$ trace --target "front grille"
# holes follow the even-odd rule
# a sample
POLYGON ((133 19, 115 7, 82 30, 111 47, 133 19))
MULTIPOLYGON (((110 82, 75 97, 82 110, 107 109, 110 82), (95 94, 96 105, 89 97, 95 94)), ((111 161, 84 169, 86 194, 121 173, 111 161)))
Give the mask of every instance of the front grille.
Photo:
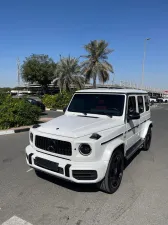
POLYGON ((71 156, 72 154, 72 150, 71 143, 69 142, 53 139, 45 137, 37 136, 36 137, 35 142, 35 146, 40 149, 50 152, 63 155, 71 156))

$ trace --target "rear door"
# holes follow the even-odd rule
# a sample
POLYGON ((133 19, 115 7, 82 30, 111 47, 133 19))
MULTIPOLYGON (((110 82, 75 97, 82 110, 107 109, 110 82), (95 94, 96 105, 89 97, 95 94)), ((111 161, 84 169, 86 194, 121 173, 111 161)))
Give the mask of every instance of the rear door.
POLYGON ((143 128, 144 122, 145 122, 147 118, 146 117, 146 112, 144 100, 144 96, 140 95, 141 96, 137 96, 138 107, 138 111, 140 115, 139 124, 139 137, 141 133, 141 132, 143 128))

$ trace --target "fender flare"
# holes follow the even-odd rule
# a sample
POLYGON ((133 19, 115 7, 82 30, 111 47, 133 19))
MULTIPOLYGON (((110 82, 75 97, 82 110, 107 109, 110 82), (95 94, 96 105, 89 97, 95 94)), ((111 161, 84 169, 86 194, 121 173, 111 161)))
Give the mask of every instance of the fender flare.
POLYGON ((141 138, 144 139, 145 139, 147 133, 150 126, 152 129, 153 125, 152 121, 147 121, 145 124, 145 128, 144 128, 142 133, 141 134, 141 138))
MULTIPOLYGON (((124 146, 125 148, 125 144, 123 140, 118 138, 118 139, 112 141, 106 145, 103 156, 102 160, 104 161, 108 161, 110 160, 113 153, 115 149, 119 147, 120 146, 124 146)), ((123 152, 125 156, 124 150, 126 149, 123 149, 123 152)))

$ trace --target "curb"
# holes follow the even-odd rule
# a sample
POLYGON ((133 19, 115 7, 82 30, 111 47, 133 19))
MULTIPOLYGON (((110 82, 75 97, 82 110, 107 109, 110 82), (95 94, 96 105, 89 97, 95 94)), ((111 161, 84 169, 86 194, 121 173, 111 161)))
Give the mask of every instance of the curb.
POLYGON ((52 111, 63 112, 63 110, 58 109, 46 108, 46 111, 52 111))
MULTIPOLYGON (((0 130, 0 136, 4 135, 17 133, 26 132, 30 130, 30 128, 34 125, 29 125, 31 126, 19 127, 21 128, 16 128, 5 130, 0 130)), ((38 121, 40 122, 38 123, 43 122, 47 122, 51 120, 52 119, 54 118, 48 118, 44 119, 44 118, 38 121)))
POLYGON ((10 130, 0 131, 0 136, 4 135, 17 133, 29 131, 31 127, 32 126, 25 128, 21 128, 10 130))

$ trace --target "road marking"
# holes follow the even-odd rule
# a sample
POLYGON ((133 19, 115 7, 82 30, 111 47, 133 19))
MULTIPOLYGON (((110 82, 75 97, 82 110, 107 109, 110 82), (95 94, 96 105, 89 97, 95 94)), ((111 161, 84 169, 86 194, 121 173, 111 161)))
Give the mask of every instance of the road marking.
POLYGON ((30 168, 30 169, 25 172, 29 172, 33 170, 33 168, 30 168))
POLYGON ((33 225, 27 222, 28 221, 23 220, 20 218, 16 216, 11 217, 9 220, 8 220, 3 223, 2 225, 33 225))

